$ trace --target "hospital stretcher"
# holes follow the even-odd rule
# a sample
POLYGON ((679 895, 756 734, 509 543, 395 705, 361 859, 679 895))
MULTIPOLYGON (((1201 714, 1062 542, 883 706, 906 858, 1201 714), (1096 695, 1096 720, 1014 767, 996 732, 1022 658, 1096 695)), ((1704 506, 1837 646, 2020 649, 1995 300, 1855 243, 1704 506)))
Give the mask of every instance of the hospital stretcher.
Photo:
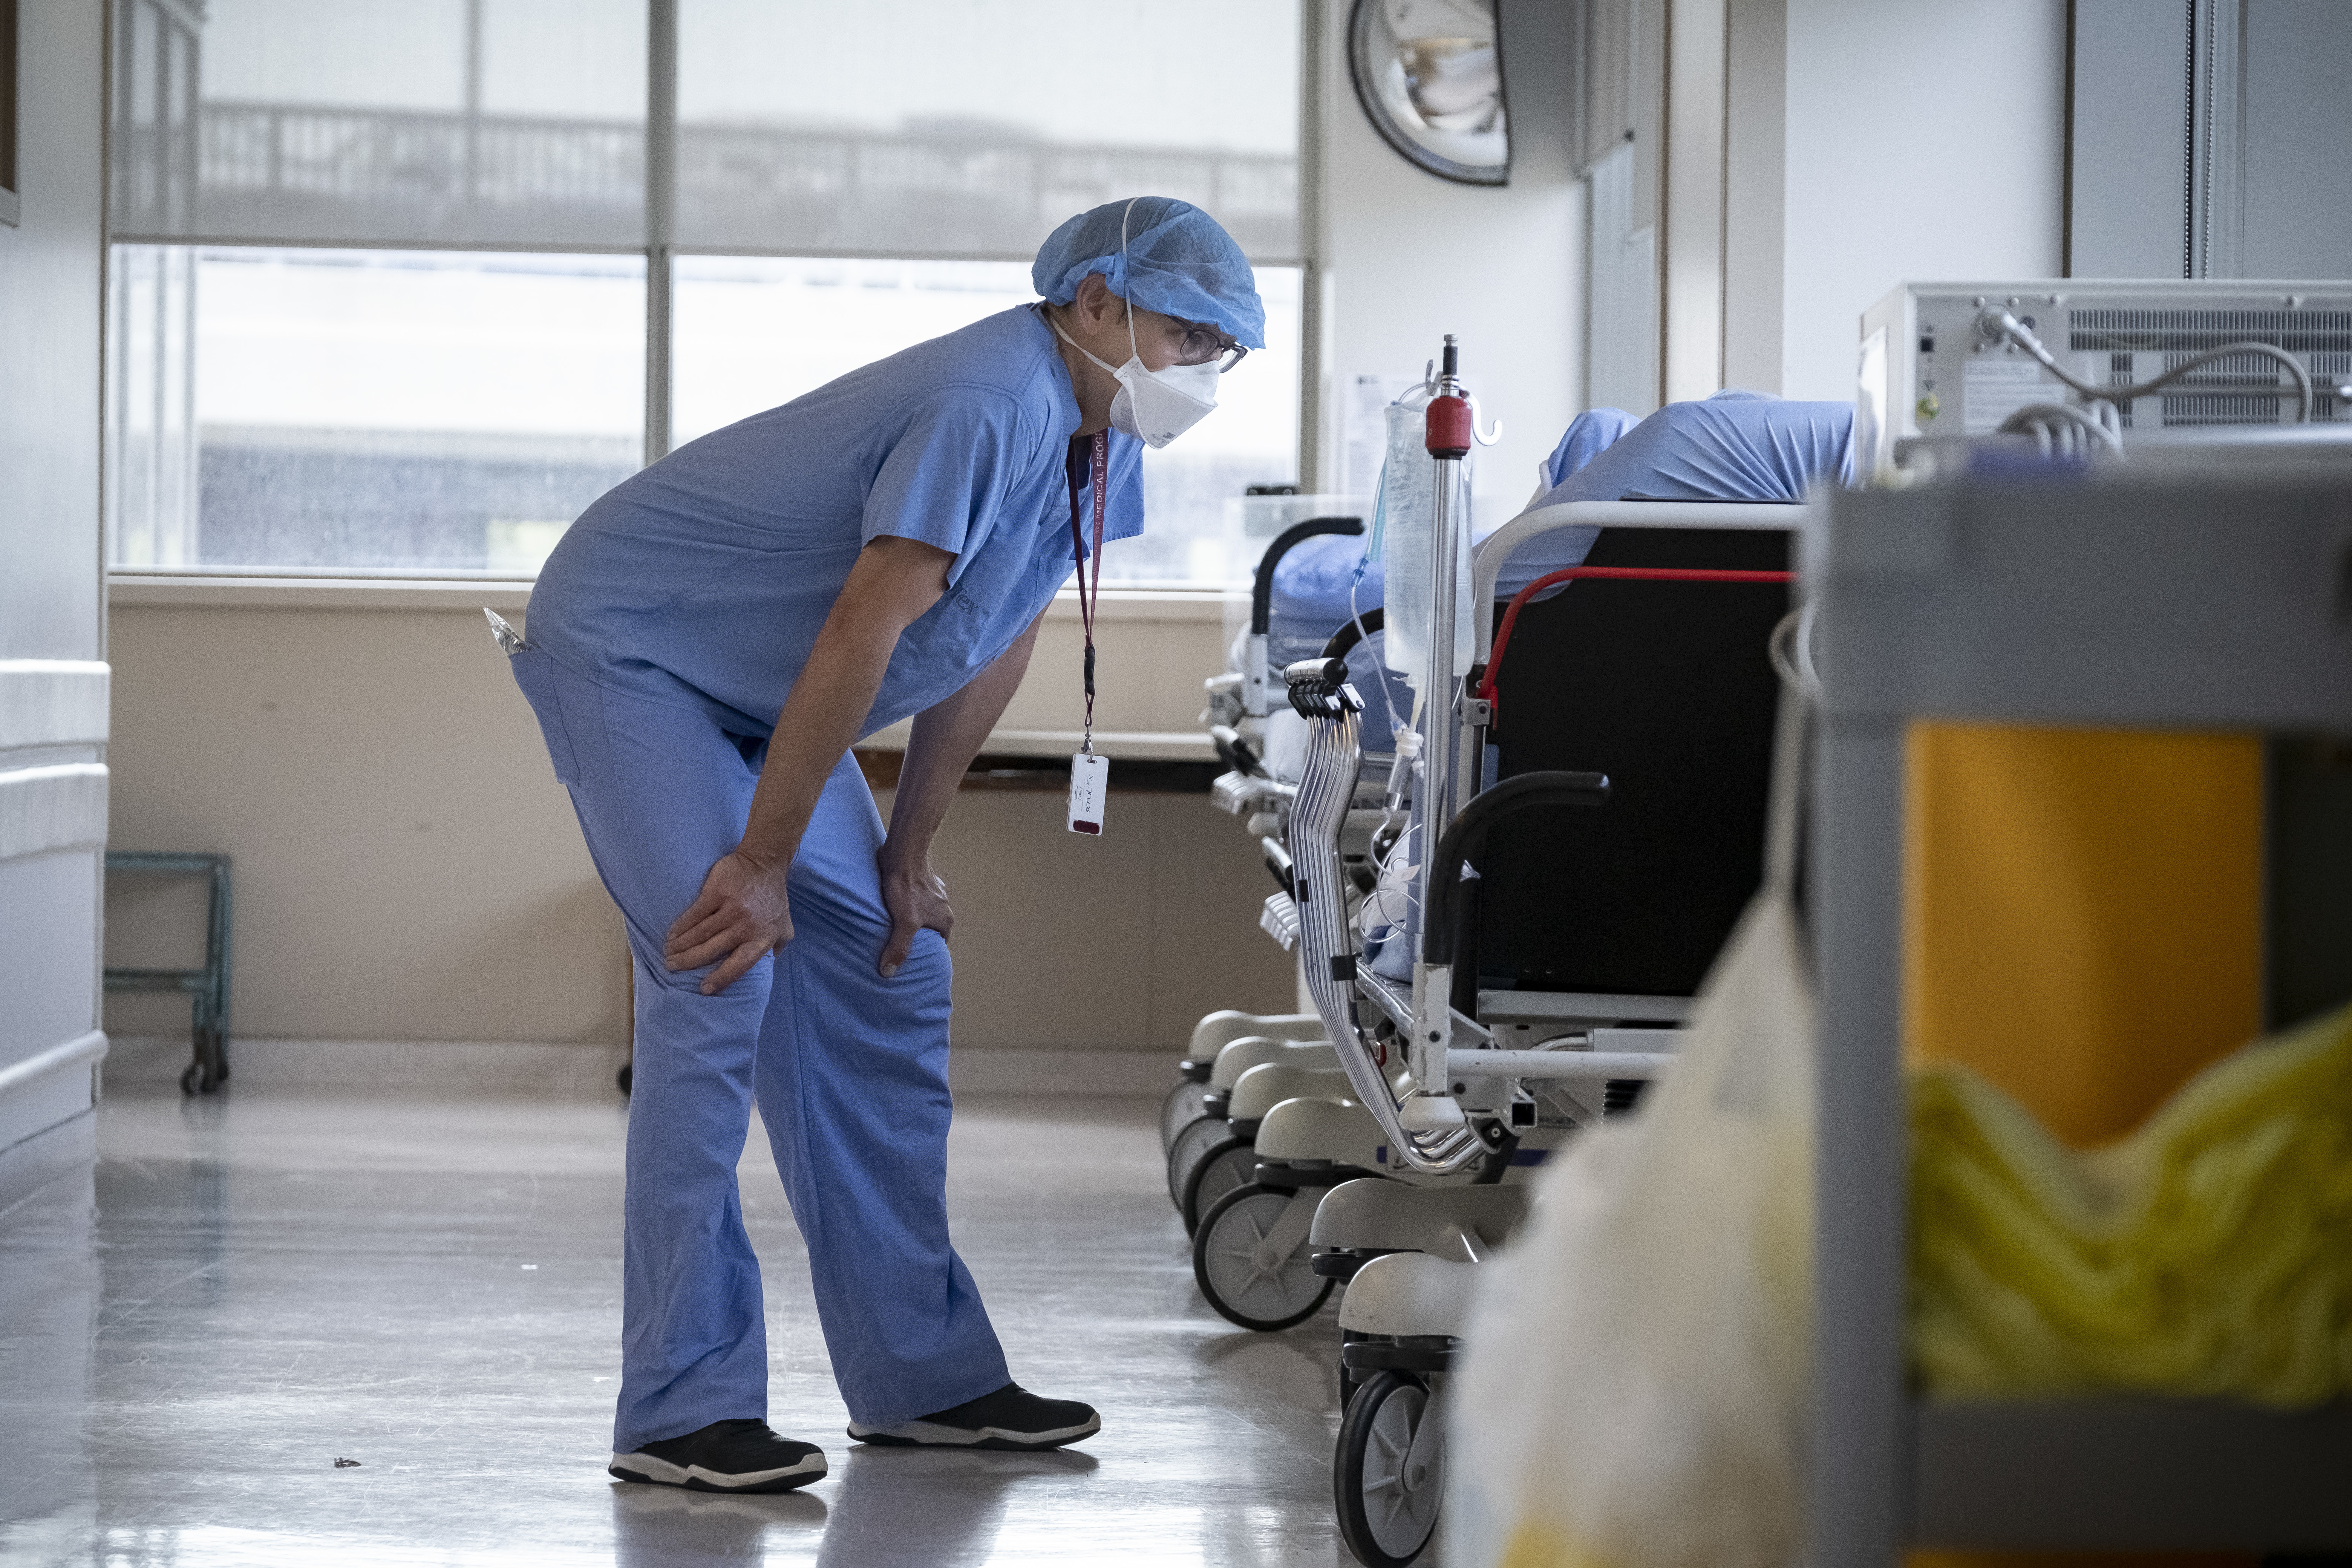
POLYGON ((1567 502, 1533 509, 1486 541, 1471 561, 1479 634, 1471 668, 1432 671, 1428 689, 1461 696, 1423 711, 1423 752, 1460 765, 1462 800, 1433 862, 1472 873, 1423 883, 1424 922, 1368 941, 1357 919, 1378 879, 1389 760, 1365 754, 1364 625, 1351 616, 1318 654, 1282 672, 1303 745, 1243 753, 1251 773, 1220 782, 1253 820, 1278 883, 1264 924, 1296 945, 1325 1031, 1321 1041, 1236 1040, 1189 1069, 1212 1080, 1189 1127, 1171 1130, 1172 1193, 1193 1229, 1195 1279, 1215 1310, 1244 1328, 1276 1330, 1312 1316, 1341 1284, 1343 1425, 1334 1465, 1335 1501, 1348 1544, 1368 1564, 1412 1562, 1434 1529, 1445 1446, 1435 1397, 1461 1345, 1472 1269, 1507 1239, 1520 1218, 1531 1167, 1576 1129, 1625 1110, 1665 1063, 1699 980, 1759 880, 1777 686, 1766 647, 1785 611, 1792 505, 1715 502, 1567 502), (1576 565, 1527 580, 1525 559, 1560 543, 1576 565), (1496 587, 1520 552, 1520 588, 1505 602, 1496 587), (1416 1052, 1431 1022, 1445 1037, 1416 1052))
MULTIPOLYGON (((1480 634, 1472 669, 1432 670, 1428 689, 1461 698, 1428 706, 1416 811, 1446 799, 1444 774, 1458 764, 1463 813, 1434 809, 1450 825, 1432 862, 1464 873, 1422 880, 1423 922, 1400 934, 1416 947, 1411 978, 1375 962, 1355 918, 1373 879, 1357 832, 1369 806, 1361 693, 1343 657, 1361 635, 1350 623, 1318 658, 1289 666, 1284 684, 1308 733, 1297 775, 1258 786, 1282 806, 1284 838, 1267 850, 1285 889, 1269 901, 1268 928, 1293 934, 1345 1086, 1260 1061, 1261 1091, 1225 1101, 1256 1115, 1251 1139, 1227 1141, 1221 1156, 1252 1176, 1196 1218, 1195 1278, 1221 1313, 1251 1328, 1279 1328, 1312 1313, 1343 1279, 1343 1424, 1334 1496, 1349 1545, 1367 1563, 1411 1562, 1433 1529, 1444 1460, 1433 1395, 1458 1346, 1470 1269, 1507 1238, 1519 1217, 1528 1166, 1574 1129, 1625 1109, 1670 1058, 1675 1023, 1759 878, 1776 690, 1766 646, 1785 612, 1790 505, 1570 502, 1532 509, 1486 542, 1472 562, 1480 634), (1495 585, 1516 551, 1573 529, 1591 542, 1570 568, 1543 574, 1498 606, 1495 585), (1314 1090, 1262 1106, 1286 1087, 1314 1090)), ((1458 522, 1439 549, 1464 547, 1458 522)))
MULTIPOLYGON (((1199 1218, 1194 1268, 1206 1298, 1234 1322, 1276 1329, 1312 1315, 1342 1280, 1344 1427, 1335 1462, 1335 1497, 1349 1543, 1366 1563, 1411 1562, 1433 1528, 1444 1452, 1432 1398, 1459 1347, 1471 1268, 1507 1239, 1521 1213, 1528 1166, 1573 1129, 1625 1109, 1668 1057, 1674 1026, 1761 871, 1763 808, 1775 691, 1765 645, 1783 613, 1791 507, 1726 504, 1576 503, 1528 514, 1474 559, 1475 603, 1489 603, 1506 554, 1549 529, 1601 527, 1584 565, 1538 580, 1498 608, 1496 642, 1469 674, 1460 743, 1483 773, 1491 738, 1496 783, 1475 793, 1439 847, 1437 865, 1469 865, 1477 878, 1433 880, 1420 958, 1466 977, 1446 1000, 1465 1037, 1440 1089, 1462 1117, 1452 1137, 1417 1142, 1402 1119, 1420 1085, 1407 1063, 1412 994, 1370 968, 1353 919, 1297 921, 1328 1043, 1234 1043, 1226 1108, 1235 1119, 1216 1148, 1235 1184, 1199 1218), (1597 747, 1611 771, 1570 768, 1578 746, 1597 747), (1560 580, 1596 586, 1538 603, 1560 580)), ((1307 768, 1288 799, 1289 900, 1347 913, 1362 903, 1361 875, 1350 875, 1347 825, 1363 778, 1360 711, 1346 664, 1330 658, 1292 666, 1286 685, 1310 728, 1307 768)))
MULTIPOLYGON (((1664 993, 1688 994, 1752 881, 1738 879, 1757 860, 1725 826, 1729 818, 1701 802, 1681 800, 1675 781, 1706 775, 1705 760, 1687 744, 1679 768, 1664 768, 1666 789, 1651 791, 1633 811, 1643 831, 1657 831, 1679 813, 1689 825, 1675 833, 1681 864, 1658 878, 1619 872, 1568 945, 1606 942, 1612 931, 1649 930, 1667 933, 1652 940, 1677 944, 1673 954, 1653 954, 1630 981, 1649 994, 1636 998, 1608 992, 1583 1005, 1594 1017, 1577 1016, 1572 1000, 1556 995, 1535 1001, 1539 986, 1523 985, 1517 998, 1489 997, 1489 1004, 1534 1014, 1507 1019, 1505 1039, 1536 1045, 1595 1023, 1604 1030, 1652 1026, 1649 1036, 1609 1034, 1604 1039, 1638 1047, 1679 1016, 1684 1004, 1664 993)), ((1272 1114, 1251 1103, 1238 1118, 1213 1092, 1187 1094, 1181 1083, 1169 1101, 1192 1115, 1183 1126, 1173 1114, 1162 1126, 1171 1154, 1171 1196, 1193 1229, 1219 1197, 1250 1182, 1257 1167, 1266 1167, 1267 1184, 1328 1187, 1355 1171, 1413 1182, 1478 1180, 1482 1170, 1422 1171, 1391 1152, 1392 1138, 1368 1110, 1344 1116, 1319 1106, 1278 1107, 1272 1114)), ((1780 539, 1790 508, 1710 503, 1572 503, 1528 513, 1496 535, 1475 559, 1477 601, 1487 603, 1510 555, 1551 531, 1609 530, 1576 574, 1596 580, 1643 570, 1706 571, 1691 561, 1709 561, 1744 570, 1786 563, 1780 539)), ((1565 658, 1587 671, 1589 691, 1654 689, 1655 672, 1643 668, 1643 638, 1666 627, 1666 641, 1696 649, 1710 637, 1721 641, 1721 625, 1701 610, 1681 629, 1672 589, 1664 605, 1643 605, 1636 590, 1628 626, 1625 589, 1613 588, 1617 606, 1586 638, 1598 646, 1553 647, 1560 637, 1547 626, 1551 611, 1535 598, 1553 583, 1549 575, 1523 590, 1515 602, 1537 607, 1521 613, 1504 607, 1503 659, 1486 661, 1499 670, 1523 613, 1528 616, 1521 659, 1538 661, 1565 658)), ((1552 712, 1574 685, 1532 678, 1510 738, 1511 772, 1535 765, 1556 722, 1590 724, 1593 713, 1552 712)), ((1349 898, 1360 900, 1372 857, 1363 818, 1380 816, 1366 795, 1387 772, 1386 758, 1374 757, 1363 771, 1339 832, 1339 857, 1349 898)), ((1737 683, 1705 679, 1674 702, 1701 714, 1744 703, 1751 715, 1762 710, 1754 681, 1766 680, 1759 662, 1743 698, 1737 683)), ((1197 1050, 1187 1069, 1231 1092, 1247 1069, 1274 1059, 1256 1045, 1228 1047, 1232 1059, 1217 1064, 1197 1050)), ((1271 823, 1256 821, 1284 889, 1269 899, 1274 924, 1295 931, 1297 912, 1287 845, 1274 841, 1271 823)), ((1311 1309, 1312 1277, 1298 1281, 1295 1301, 1262 1300, 1263 1310, 1229 1316, 1254 1327, 1311 1309)), ((1546 1142, 1546 1129, 1528 1124, 1514 1132, 1534 1147, 1513 1150, 1520 1173, 1546 1142)), ((1261 797, 1280 800, 1286 825, 1296 782, 1260 777, 1261 797)), ((1351 653, 1359 641, 1353 623, 1341 627, 1324 651, 1327 658, 1351 653)), ((1484 753, 1484 732, 1496 731, 1489 717, 1468 739, 1474 752, 1484 753)), ((1204 1290, 1223 1311, 1227 1301, 1203 1268, 1204 1290)), ((1493 679, 1482 680, 1484 712, 1496 713, 1493 679)), ((1620 1079, 1616 1094, 1621 1105, 1631 1100, 1633 1079, 1620 1079)), ((1760 834, 1760 805, 1740 817, 1760 834)), ((1760 757, 1751 721, 1749 756, 1760 757)), ((1565 914, 1556 909, 1549 919, 1554 929, 1565 914)), ((1591 1116, 1607 1109, 1600 1102, 1583 1112, 1591 1116)), ((1295 1049, 1288 1059, 1307 1066, 1295 1049)), ((1720 752, 1703 739, 1694 745, 1720 752)))
MULTIPOLYGON (((1767 647, 1787 605, 1790 506, 1696 503, 1567 503, 1515 520, 1473 557, 1474 604, 1489 604, 1507 554, 1550 529, 1601 525, 1584 563, 1530 584, 1502 608, 1494 640, 1451 684, 1464 693, 1457 732, 1431 735, 1464 759, 1467 801, 1439 838, 1426 890, 1411 986, 1368 964, 1348 909, 1335 785, 1357 773, 1358 702, 1341 667, 1308 661, 1285 672, 1297 706, 1316 716, 1290 829, 1305 973, 1350 1081, 1400 1166, 1426 1181, 1475 1169, 1486 1173, 1621 1110, 1670 1061, 1676 1023, 1759 878, 1777 689, 1767 647), (1559 581, 1580 585, 1543 600, 1559 581)), ((1517 1189, 1357 1180, 1331 1185, 1295 1229, 1309 1277, 1349 1281, 1340 1310, 1348 1411, 1335 1463, 1335 1497, 1349 1543, 1366 1563, 1410 1562, 1433 1528, 1444 1451, 1431 1397, 1458 1348, 1470 1268, 1507 1238, 1519 1214, 1517 1189)))
MULTIPOLYGON (((1411 711, 1411 695, 1384 659, 1383 583, 1379 560, 1359 563, 1360 526, 1353 518, 1321 518, 1296 526, 1270 544, 1254 577, 1250 628, 1235 647, 1233 671, 1209 681, 1208 728, 1230 770, 1214 785, 1213 799, 1245 821, 1281 890, 1267 899, 1260 924, 1288 949, 1297 942, 1297 906, 1291 893, 1288 824, 1303 762, 1305 722, 1280 697, 1279 669, 1307 658, 1344 658, 1366 710, 1360 726, 1364 768, 1344 826, 1341 856, 1351 879, 1362 881, 1375 858, 1370 838, 1382 822, 1381 799, 1395 715, 1411 711)), ((1663 507, 1752 500, 1790 501, 1845 470, 1852 416, 1850 405, 1795 403, 1729 392, 1700 402, 1670 405, 1643 421, 1609 408, 1580 414, 1545 468, 1546 488, 1528 511, 1480 547, 1475 604, 1508 598, 1559 566, 1605 565, 1586 553, 1610 516, 1664 521, 1663 507), (1641 503, 1619 512, 1559 510, 1566 505, 1625 500, 1641 503)), ((1171 1196, 1192 1231, 1217 1198, 1249 1177, 1248 1129, 1198 1125, 1215 1064, 1205 1051, 1194 1050, 1169 1096, 1161 1139, 1170 1158, 1171 1196), (1202 1164, 1212 1148, 1221 1156, 1212 1168, 1202 1164)), ((1230 1089, 1240 1074, 1227 1069, 1217 1087, 1230 1089)))
MULTIPOLYGON (((1305 724, 1286 700, 1280 671, 1304 658, 1342 658, 1368 705, 1362 798, 1349 824, 1348 858, 1360 868, 1370 860, 1370 826, 1380 819, 1378 790, 1392 762, 1387 748, 1398 715, 1411 711, 1410 691, 1384 661, 1381 564, 1362 562, 1353 542, 1365 533, 1360 518, 1329 515, 1295 523, 1271 542, 1254 570, 1249 626, 1234 647, 1234 668, 1206 682, 1209 703, 1202 719, 1227 772, 1215 782, 1212 796, 1222 808, 1244 819, 1281 890, 1266 900, 1262 927, 1287 951, 1297 943, 1295 905, 1289 896, 1287 824, 1303 752, 1305 724)), ((1262 1028, 1223 1022, 1249 1015, 1215 1013, 1203 1019, 1163 1105, 1160 1131, 1171 1196, 1191 1232, 1221 1197, 1249 1181, 1267 1079, 1253 1084, 1236 1114, 1230 1095, 1247 1070, 1273 1058, 1264 1054, 1273 1040, 1321 1038, 1318 1015, 1264 1019, 1262 1028)), ((1566 478, 1570 453, 1586 461, 1636 422, 1613 409, 1580 416, 1546 468, 1548 482, 1566 478)), ((1278 1120, 1275 1136, 1281 1145, 1286 1123, 1307 1118, 1327 1128, 1342 1120, 1301 1109, 1278 1120)), ((1355 1133, 1370 1130, 1360 1120, 1345 1124, 1355 1133)))

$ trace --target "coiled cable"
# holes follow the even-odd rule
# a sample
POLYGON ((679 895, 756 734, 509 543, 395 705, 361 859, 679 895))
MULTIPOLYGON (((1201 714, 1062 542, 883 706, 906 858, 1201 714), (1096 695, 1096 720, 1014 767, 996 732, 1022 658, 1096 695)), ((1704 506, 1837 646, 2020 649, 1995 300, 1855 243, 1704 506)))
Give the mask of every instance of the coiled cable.
POLYGON ((1978 327, 1986 336, 2012 342, 2077 394, 2086 398, 2116 404, 2153 394, 2215 361, 2231 354, 2250 353, 2270 358, 2284 365, 2293 378, 2298 401, 2297 423, 2310 423, 2314 408, 2314 388, 2308 369, 2292 353, 2273 344, 2249 340, 2229 342, 2196 354, 2152 379, 2126 385, 2103 385, 2086 381, 2063 367, 2034 333, 2004 307, 1987 308, 1978 319, 1978 327))

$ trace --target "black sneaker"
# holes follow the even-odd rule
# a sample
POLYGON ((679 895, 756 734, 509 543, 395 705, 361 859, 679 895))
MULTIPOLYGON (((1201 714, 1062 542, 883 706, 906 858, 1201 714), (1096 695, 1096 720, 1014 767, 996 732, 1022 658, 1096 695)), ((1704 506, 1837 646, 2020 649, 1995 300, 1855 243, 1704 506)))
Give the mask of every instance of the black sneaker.
POLYGON ((696 1490, 737 1493, 772 1493, 790 1490, 824 1478, 828 1468, 821 1448, 777 1436, 762 1419, 732 1419, 717 1422, 684 1436, 646 1445, 635 1453, 613 1455, 608 1473, 624 1480, 676 1486, 696 1490))
POLYGON ((887 1427, 872 1427, 854 1423, 847 1429, 851 1438, 872 1445, 898 1447, 923 1446, 1027 1451, 1051 1449, 1091 1436, 1100 1430, 1100 1418, 1095 1409, 1080 1402, 1046 1400, 1010 1383, 995 1392, 950 1409, 887 1427))

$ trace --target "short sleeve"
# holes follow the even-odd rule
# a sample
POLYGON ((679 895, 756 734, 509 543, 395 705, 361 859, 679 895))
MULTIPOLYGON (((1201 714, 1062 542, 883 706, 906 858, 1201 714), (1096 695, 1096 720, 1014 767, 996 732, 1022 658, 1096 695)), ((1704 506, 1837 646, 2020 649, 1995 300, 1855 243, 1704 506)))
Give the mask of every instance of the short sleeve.
POLYGON ((1017 480, 1024 448, 1016 401, 998 391, 967 384, 940 386, 919 402, 881 463, 867 493, 861 525, 861 544, 885 535, 911 539, 945 550, 960 558, 950 577, 959 576, 966 557, 988 540, 1017 480))

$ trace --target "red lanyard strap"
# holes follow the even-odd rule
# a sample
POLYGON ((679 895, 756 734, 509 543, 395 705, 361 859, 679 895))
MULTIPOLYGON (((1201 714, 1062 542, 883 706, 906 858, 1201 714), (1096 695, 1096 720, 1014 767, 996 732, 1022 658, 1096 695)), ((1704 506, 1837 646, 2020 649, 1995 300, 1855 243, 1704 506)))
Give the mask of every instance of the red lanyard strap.
POLYGON ((1476 696, 1491 704, 1497 701, 1496 676, 1519 612, 1535 595, 1554 584, 1580 579, 1760 584, 1788 584, 1795 575, 1789 571, 1577 566, 1559 570, 1538 578, 1518 592, 1509 603, 1493 645, 1476 696))
POLYGON ((1091 438, 1093 521, 1091 552, 1086 548, 1081 529, 1081 463, 1075 440, 1066 468, 1070 494, 1070 521, 1084 637, 1085 724, 1081 752, 1091 753, 1091 729, 1096 690, 1096 651, 1093 632, 1096 607, 1099 594, 1108 481, 1108 431, 1099 431, 1091 438), (1091 587, 1088 581, 1088 563, 1094 568, 1091 587))

